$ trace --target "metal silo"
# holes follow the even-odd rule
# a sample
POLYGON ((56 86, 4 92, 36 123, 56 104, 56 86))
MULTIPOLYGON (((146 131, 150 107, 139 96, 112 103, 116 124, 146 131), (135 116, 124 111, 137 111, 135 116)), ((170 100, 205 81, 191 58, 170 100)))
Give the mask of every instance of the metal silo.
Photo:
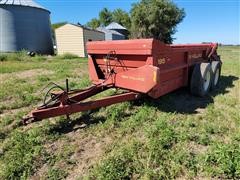
POLYGON ((31 0, 0 0, 0 52, 14 52, 22 50, 33 51, 42 54, 53 54, 53 45, 50 24, 50 11, 49 11, 31 0))

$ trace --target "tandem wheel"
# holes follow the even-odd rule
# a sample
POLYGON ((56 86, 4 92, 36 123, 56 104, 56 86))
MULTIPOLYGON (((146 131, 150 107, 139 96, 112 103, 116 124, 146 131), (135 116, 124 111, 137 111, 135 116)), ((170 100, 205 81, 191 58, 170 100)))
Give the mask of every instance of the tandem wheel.
POLYGON ((213 61, 210 63, 203 63, 197 64, 195 65, 191 76, 190 87, 190 92, 194 95, 202 97, 206 96, 210 90, 212 90, 216 88, 219 82, 220 77, 221 73, 221 63, 218 61, 213 61))
POLYGON ((217 89, 215 88, 218 86, 221 74, 221 62, 217 61, 212 61, 211 65, 212 69, 213 75, 211 86, 211 90, 217 89))

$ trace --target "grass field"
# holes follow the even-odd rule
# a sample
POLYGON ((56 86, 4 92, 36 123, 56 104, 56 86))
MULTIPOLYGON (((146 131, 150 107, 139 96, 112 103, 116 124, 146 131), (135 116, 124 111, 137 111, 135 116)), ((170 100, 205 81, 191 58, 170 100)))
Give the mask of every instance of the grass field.
MULTIPOLYGON (((223 60, 222 75, 218 89, 211 93, 205 98, 199 98, 190 95, 187 89, 181 89, 155 100, 148 98, 134 102, 127 102, 92 111, 80 113, 71 116, 71 122, 64 117, 54 118, 25 126, 20 126, 20 120, 22 116, 27 114, 31 109, 40 103, 43 95, 41 90, 52 81, 64 86, 66 77, 70 80, 70 88, 82 88, 89 85, 86 59, 80 59, 69 55, 50 58, 38 56, 33 58, 28 58, 22 53, 7 55, 0 55, 0 78, 1 82, 0 99, 0 179, 57 179, 148 179, 189 179, 194 178, 199 179, 203 178, 240 179, 240 116, 239 112, 240 106, 240 47, 220 47, 218 52, 223 60)), ((115 92, 107 91, 104 95, 108 95, 115 92)))

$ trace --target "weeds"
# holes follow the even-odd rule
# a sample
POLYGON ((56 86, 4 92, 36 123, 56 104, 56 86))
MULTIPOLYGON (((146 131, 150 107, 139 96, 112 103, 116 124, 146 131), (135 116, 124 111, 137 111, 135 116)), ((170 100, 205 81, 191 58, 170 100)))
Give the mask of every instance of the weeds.
POLYGON ((135 177, 139 169, 140 164, 136 163, 136 155, 137 151, 141 150, 140 145, 139 143, 135 142, 131 143, 133 144, 128 145, 125 147, 116 152, 111 156, 107 159, 105 160, 98 166, 96 168, 92 173, 93 174, 89 177, 94 179, 97 178, 101 180, 123 179, 129 179, 133 178, 134 175, 135 177))
POLYGON ((61 180, 67 177, 68 174, 63 170, 58 168, 50 168, 48 171, 46 178, 50 180, 61 180))
POLYGON ((41 61, 46 60, 46 57, 39 55, 37 55, 33 57, 31 57, 27 55, 27 51, 23 51, 25 50, 14 53, 4 53, 0 54, 0 61, 3 61, 1 62, 6 61, 33 61, 31 60, 37 61, 41 61))
POLYGON ((57 56, 58 59, 62 59, 69 60, 79 58, 78 56, 70 53, 65 53, 65 54, 57 56))
POLYGON ((213 176, 227 178, 239 179, 240 177, 240 144, 238 143, 224 144, 220 143, 222 144, 217 144, 213 146, 207 154, 205 160, 206 164, 205 169, 213 176))
POLYGON ((1 164, 5 165, 1 168, 0 173, 0 177, 4 178, 5 179, 13 179, 16 177, 27 178, 32 172, 36 170, 35 168, 40 164, 41 159, 39 159, 43 149, 41 145, 42 144, 42 140, 39 135, 40 135, 41 130, 34 129, 26 133, 18 131, 14 132, 10 139, 7 141, 3 151, 4 155, 0 158, 1 164))

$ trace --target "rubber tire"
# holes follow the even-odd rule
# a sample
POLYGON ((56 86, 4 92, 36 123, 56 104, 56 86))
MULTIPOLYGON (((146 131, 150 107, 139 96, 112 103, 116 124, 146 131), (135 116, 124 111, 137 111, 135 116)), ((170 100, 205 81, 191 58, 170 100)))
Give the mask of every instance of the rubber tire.
POLYGON ((221 62, 217 61, 212 61, 211 66, 213 74, 213 76, 211 86, 211 90, 213 90, 218 86, 221 74, 221 62), (217 70, 220 70, 218 71, 219 75, 217 82, 215 82, 215 78, 217 74, 217 70))
POLYGON ((190 90, 191 94, 198 96, 203 97, 207 95, 211 87, 212 77, 212 71, 211 64, 209 63, 200 63, 195 65, 192 74, 190 84, 190 90), (204 89, 204 83, 208 72, 210 72, 210 81, 208 86, 207 89, 204 89))

